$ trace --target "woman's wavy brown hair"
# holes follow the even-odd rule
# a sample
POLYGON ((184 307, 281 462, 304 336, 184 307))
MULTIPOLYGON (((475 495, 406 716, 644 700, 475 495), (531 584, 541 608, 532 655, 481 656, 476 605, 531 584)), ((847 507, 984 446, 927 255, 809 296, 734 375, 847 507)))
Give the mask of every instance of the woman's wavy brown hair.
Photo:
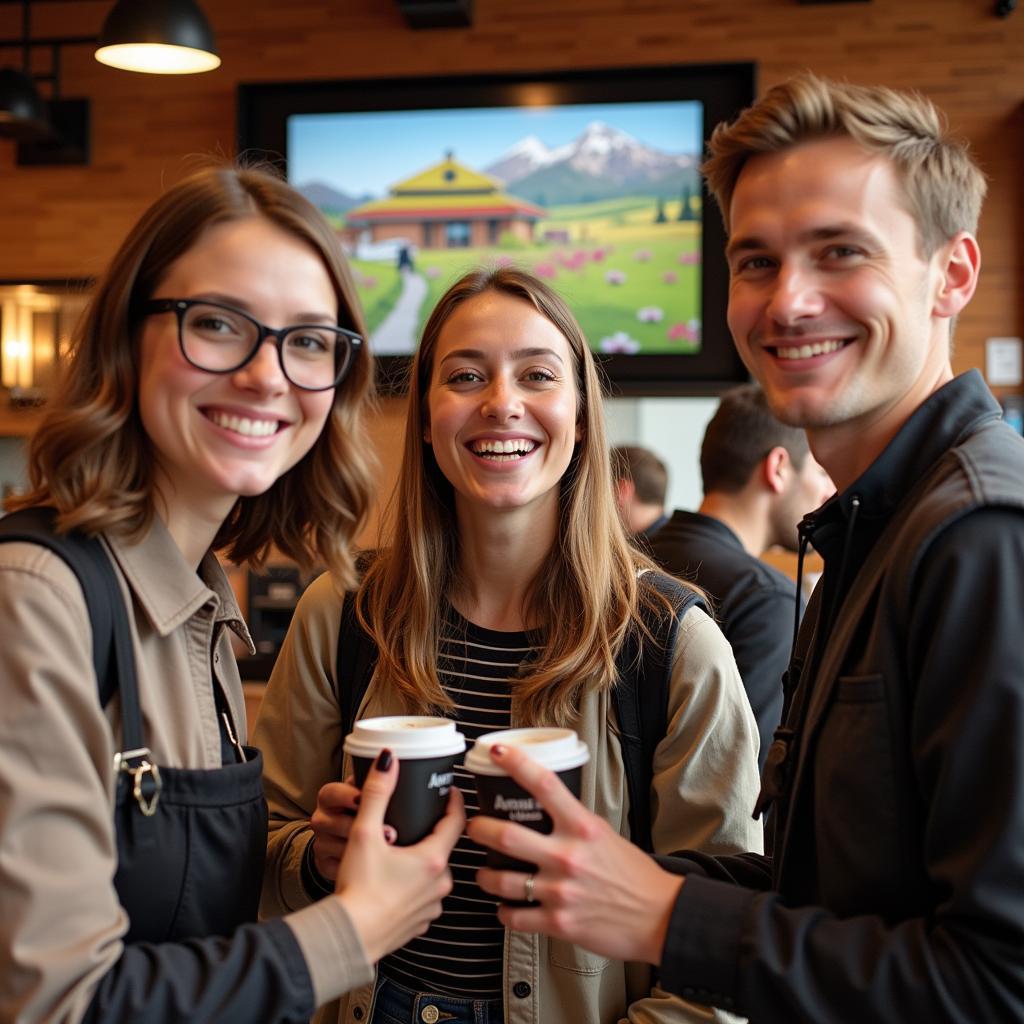
POLYGON ((468 272, 443 295, 428 320, 412 370, 404 449, 397 487, 387 511, 390 545, 369 565, 357 598, 358 619, 379 647, 378 683, 396 688, 411 710, 444 709, 452 705, 437 676, 439 644, 446 627, 446 599, 459 587, 459 540, 452 487, 441 471, 423 435, 435 351, 442 329, 461 303, 492 290, 527 302, 561 331, 572 353, 578 396, 578 421, 583 430, 561 482, 557 538, 527 597, 524 620, 537 625, 531 636, 541 653, 524 665, 514 691, 528 722, 569 723, 576 715, 582 693, 594 687, 611 687, 616 681, 616 657, 630 629, 643 629, 640 607, 664 608, 668 603, 638 574, 655 566, 629 544, 615 505, 598 370, 579 326, 562 300, 540 280, 518 269, 503 268, 468 272))
MULTIPOLYGON (((331 226, 311 203, 267 168, 210 167, 188 177, 158 199, 131 230, 98 285, 76 333, 60 381, 28 449, 30 489, 9 506, 53 505, 58 511, 58 528, 94 534, 111 530, 136 539, 146 531, 155 515, 154 452, 138 412, 139 338, 142 305, 151 298, 173 262, 185 255, 211 225, 261 216, 307 244, 320 255, 338 298, 339 324, 365 336, 365 325, 347 264, 331 226)), ((333 407, 322 433, 310 451, 263 495, 239 498, 214 541, 233 561, 262 563, 273 546, 306 568, 319 562, 353 586, 356 580, 350 543, 364 521, 370 498, 370 469, 363 421, 370 403, 373 378, 372 358, 364 343, 335 395, 333 407)))

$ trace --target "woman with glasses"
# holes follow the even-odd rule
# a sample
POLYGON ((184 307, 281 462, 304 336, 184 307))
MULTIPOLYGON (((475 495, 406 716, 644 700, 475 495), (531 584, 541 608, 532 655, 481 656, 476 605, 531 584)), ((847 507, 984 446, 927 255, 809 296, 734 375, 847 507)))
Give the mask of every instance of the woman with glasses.
MULTIPOLYGON (((582 799, 617 831, 661 852, 696 846, 708 852, 761 850, 761 826, 749 816, 757 792, 756 727, 729 646, 690 586, 656 574, 654 564, 629 545, 614 503, 599 376, 580 327, 561 299, 536 277, 509 268, 469 273, 447 290, 428 320, 413 367, 403 459, 387 545, 370 561, 354 602, 364 638, 344 610, 337 582, 322 576, 303 595, 275 667, 256 727, 256 741, 264 752, 271 830, 264 908, 273 913, 314 901, 332 885, 357 795, 342 757, 341 710, 364 685, 358 718, 430 710, 450 716, 469 739, 499 728, 555 724, 575 727, 592 755, 582 772, 582 799), (629 683, 642 700, 662 699, 666 712, 646 774, 629 776, 613 690, 629 683), (650 802, 650 820, 643 822, 630 805, 631 785, 650 802), (368 645, 375 655, 376 671, 355 669, 368 645)), ((485 851, 463 838, 452 853, 453 890, 429 930, 380 962, 377 979, 323 1010, 319 1020, 371 1024, 534 1024, 614 1024, 624 1018, 656 1024, 707 1019, 707 1013, 653 988, 650 968, 597 957, 576 946, 504 930, 496 900, 475 883, 485 851)), ((458 765, 454 778, 472 810, 477 801, 473 779, 458 765)), ((531 899, 532 877, 520 893, 531 899)))
POLYGON ((384 839, 383 812, 397 769, 389 756, 371 774, 334 893, 318 904, 263 925, 255 922, 267 835, 259 752, 247 746, 242 690, 228 637, 252 644, 214 551, 259 564, 273 546, 302 565, 325 564, 342 581, 355 581, 350 542, 364 518, 370 485, 363 425, 373 371, 352 282, 336 238, 319 212, 281 180, 256 170, 202 171, 169 191, 145 213, 117 252, 78 330, 65 375, 29 448, 30 488, 5 527, 50 508, 54 533, 91 537, 113 585, 108 611, 126 611, 127 656, 116 650, 117 675, 101 677, 93 647, 107 644, 72 566, 43 544, 11 539, 0 545, 1 677, 0 747, 0 1021, 281 1022, 307 1020, 316 1007, 372 976, 371 963, 427 926, 451 884, 444 863, 464 821, 457 797, 434 834, 415 847, 393 849, 384 839))

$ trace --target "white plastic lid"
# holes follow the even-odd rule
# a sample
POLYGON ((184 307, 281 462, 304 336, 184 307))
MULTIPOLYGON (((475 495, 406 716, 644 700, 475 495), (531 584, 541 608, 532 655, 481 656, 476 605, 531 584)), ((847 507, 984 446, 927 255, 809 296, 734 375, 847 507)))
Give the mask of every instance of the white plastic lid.
POLYGON ((353 757, 374 758, 385 748, 391 750, 399 759, 437 757, 460 753, 466 749, 465 736, 456 730, 454 721, 439 717, 417 716, 389 716, 359 720, 344 741, 344 750, 353 757))
POLYGON ((536 727, 491 732, 480 736, 466 758, 465 767, 475 774, 494 776, 507 775, 490 757, 490 747, 495 744, 501 744, 518 747, 531 758, 552 771, 564 771, 581 766, 589 761, 589 751, 586 745, 571 728, 536 727))

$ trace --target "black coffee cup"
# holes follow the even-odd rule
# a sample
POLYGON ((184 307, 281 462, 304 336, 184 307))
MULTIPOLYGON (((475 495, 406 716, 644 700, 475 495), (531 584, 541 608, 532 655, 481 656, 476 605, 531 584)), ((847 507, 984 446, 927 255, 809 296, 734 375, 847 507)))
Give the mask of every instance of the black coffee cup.
POLYGON ((344 749, 352 758, 357 787, 362 786, 374 761, 382 749, 389 749, 399 761, 399 778, 385 814, 385 821, 397 831, 397 845, 405 846, 414 844, 429 834, 445 812, 453 779, 454 766, 465 749, 465 737, 455 729, 455 723, 444 718, 423 716, 389 716, 358 721, 345 741, 344 749))
MULTIPOLYGON (((490 747, 495 744, 515 746, 536 761, 555 772, 577 799, 581 790, 582 767, 589 759, 588 748, 572 729, 537 727, 492 732, 479 737, 466 759, 466 768, 475 775, 481 814, 516 822, 543 834, 550 834, 553 829, 552 819, 538 802, 490 758, 490 747)), ((486 855, 487 866, 498 869, 534 872, 538 866, 488 849, 486 855)))

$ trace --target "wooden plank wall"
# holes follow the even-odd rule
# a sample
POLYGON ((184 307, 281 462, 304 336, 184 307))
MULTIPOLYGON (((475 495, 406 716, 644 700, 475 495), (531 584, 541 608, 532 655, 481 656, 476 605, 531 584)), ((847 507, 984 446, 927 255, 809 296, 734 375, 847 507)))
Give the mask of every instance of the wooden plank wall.
MULTIPOLYGON (((136 75, 104 68, 93 60, 90 46, 67 47, 63 52, 63 94, 92 99, 92 163, 84 168, 17 168, 11 143, 0 139, 0 278, 81 276, 97 273, 137 214, 165 185, 183 175, 202 155, 234 153, 235 85, 244 81, 460 73, 749 60, 758 61, 762 90, 802 67, 860 81, 918 88, 944 107, 956 131, 970 140, 992 183, 980 233, 984 257, 983 281, 959 328, 956 368, 982 365, 985 337, 1024 334, 1021 294, 1024 229, 1020 186, 1024 164, 1024 12, 997 19, 994 0, 882 0, 809 6, 790 0, 475 0, 476 17, 473 29, 410 31, 391 0, 200 0, 216 31, 224 63, 216 73, 182 78, 136 75)), ((95 33, 112 0, 70 0, 33 4, 35 35, 95 33)), ((20 32, 19 7, 0 4, 0 38, 20 32)), ((48 51, 36 50, 37 70, 46 70, 48 51)), ((17 62, 18 52, 2 51, 3 62, 17 62)))

